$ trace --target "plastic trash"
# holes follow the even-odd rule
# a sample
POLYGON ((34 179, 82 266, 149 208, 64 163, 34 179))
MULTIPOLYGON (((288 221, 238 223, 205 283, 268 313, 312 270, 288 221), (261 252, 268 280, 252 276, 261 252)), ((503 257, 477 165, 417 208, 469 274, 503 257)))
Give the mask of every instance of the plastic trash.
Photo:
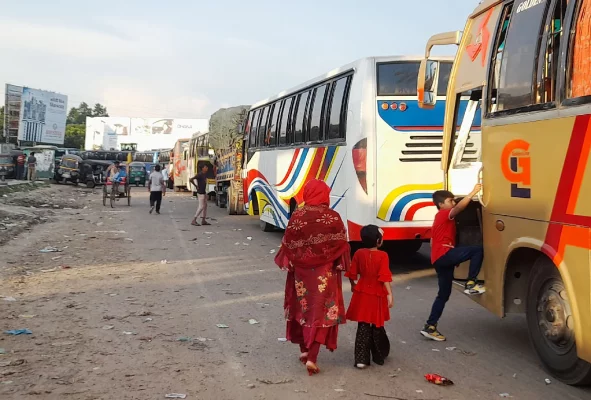
POLYGON ((453 385, 455 383, 449 379, 444 377, 437 374, 426 374, 425 377, 428 382, 438 385, 447 386, 453 385))
POLYGON ((250 325, 260 324, 259 323, 256 319, 249 319, 249 321, 248 321, 250 325))
POLYGON ((510 393, 502 393, 498 395, 503 398, 507 398, 512 397, 508 394, 510 393))
POLYGON ((548 385, 552 383, 550 379, 546 378, 545 381, 546 384, 548 385))
POLYGON ((248 235, 247 240, 251 241, 253 238, 249 236, 248 235))
POLYGON ((216 324, 217 327, 220 328, 224 329, 225 328, 229 328, 229 326, 225 324, 216 324))
POLYGON ((190 337, 179 337, 177 340, 177 341, 182 342, 188 342, 192 340, 190 337))
POLYGON ((50 246, 47 246, 39 251, 42 253, 60 252, 62 251, 58 249, 58 248, 50 246))
POLYGON ((112 325, 106 325, 101 328, 104 330, 110 330, 114 328, 114 326, 112 325))
POLYGON ((271 254, 275 254, 276 252, 276 250, 275 249, 271 249, 269 253, 271 254))
POLYGON ((4 331, 5 334, 14 335, 28 334, 32 334, 32 331, 28 329, 24 328, 25 329, 17 329, 4 331))
POLYGON ((166 264, 169 262, 165 259, 161 261, 161 264, 166 264))
POLYGON ((170 393, 172 394, 167 394, 166 393, 165 398, 175 398, 184 399, 188 396, 186 394, 174 393, 170 393))
POLYGON ((278 341, 281 342, 287 342, 287 338, 278 338, 278 341))
POLYGON ((13 297, 8 296, 4 297, 3 295, 3 300, 6 301, 13 302, 17 300, 13 297))

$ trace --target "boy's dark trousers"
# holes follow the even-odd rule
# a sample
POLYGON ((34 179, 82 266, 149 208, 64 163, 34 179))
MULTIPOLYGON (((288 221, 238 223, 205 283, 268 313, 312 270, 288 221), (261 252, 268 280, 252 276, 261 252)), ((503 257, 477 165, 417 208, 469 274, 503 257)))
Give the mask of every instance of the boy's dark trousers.
POLYGON ((383 365, 385 358, 389 355, 390 347, 390 343, 385 330, 384 327, 377 328, 375 325, 367 323, 359 322, 355 342, 355 365, 358 364, 370 365, 370 357, 377 365, 383 365))
POLYGON ((459 246, 451 249, 434 263, 434 267, 437 273, 439 290, 431 311, 427 324, 435 326, 442 315, 445 305, 451 294, 454 275, 454 269, 460 264, 466 261, 470 260, 469 274, 468 279, 475 281, 480 271, 483 260, 483 246, 459 246))
POLYGON ((150 205, 152 208, 155 204, 156 206, 156 212, 160 212, 160 210, 162 199, 162 192, 160 191, 153 191, 151 192, 150 193, 150 205))

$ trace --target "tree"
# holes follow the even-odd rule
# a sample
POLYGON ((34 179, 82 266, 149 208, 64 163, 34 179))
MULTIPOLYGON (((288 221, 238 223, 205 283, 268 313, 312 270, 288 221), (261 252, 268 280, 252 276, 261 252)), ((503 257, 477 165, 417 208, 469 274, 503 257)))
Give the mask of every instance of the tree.
POLYGON ((95 104, 94 108, 92 110, 87 103, 83 102, 77 107, 72 107, 68 114, 67 121, 67 125, 85 125, 87 117, 108 117, 107 108, 99 103, 95 104))
POLYGON ((85 136, 86 128, 85 124, 71 124, 66 126, 65 134, 64 147, 71 148, 83 149, 85 144, 85 136))

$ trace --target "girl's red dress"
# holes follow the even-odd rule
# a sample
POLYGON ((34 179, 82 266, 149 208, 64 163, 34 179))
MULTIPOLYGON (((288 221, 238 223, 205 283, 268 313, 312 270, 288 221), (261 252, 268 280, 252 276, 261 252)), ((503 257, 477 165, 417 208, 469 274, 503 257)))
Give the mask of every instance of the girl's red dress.
POLYGON ((361 249, 356 252, 353 258, 350 268, 345 275, 348 278, 355 280, 360 276, 359 282, 355 285, 353 295, 345 317, 349 320, 373 324, 378 328, 384 326, 384 322, 390 320, 390 315, 387 297, 388 293, 383 283, 392 281, 392 275, 389 269, 389 261, 387 253, 379 250, 361 249))

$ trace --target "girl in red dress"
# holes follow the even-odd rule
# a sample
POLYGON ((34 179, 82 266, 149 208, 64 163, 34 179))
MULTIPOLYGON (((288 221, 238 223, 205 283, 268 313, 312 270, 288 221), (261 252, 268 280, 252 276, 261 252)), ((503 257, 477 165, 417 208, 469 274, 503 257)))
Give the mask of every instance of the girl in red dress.
POLYGON ((378 250, 383 242, 383 231, 375 225, 369 225, 361 228, 361 239, 366 248, 358 250, 354 256, 350 268, 344 276, 349 277, 353 290, 353 295, 346 316, 348 320, 357 321, 358 325, 355 344, 355 367, 362 369, 370 365, 370 356, 376 364, 383 365, 385 358, 389 355, 390 344, 384 328, 384 322, 390 319, 389 308, 393 307, 393 299, 391 287, 392 275, 389 269, 389 261, 387 252, 378 250), (360 275, 359 282, 355 282, 360 275))

